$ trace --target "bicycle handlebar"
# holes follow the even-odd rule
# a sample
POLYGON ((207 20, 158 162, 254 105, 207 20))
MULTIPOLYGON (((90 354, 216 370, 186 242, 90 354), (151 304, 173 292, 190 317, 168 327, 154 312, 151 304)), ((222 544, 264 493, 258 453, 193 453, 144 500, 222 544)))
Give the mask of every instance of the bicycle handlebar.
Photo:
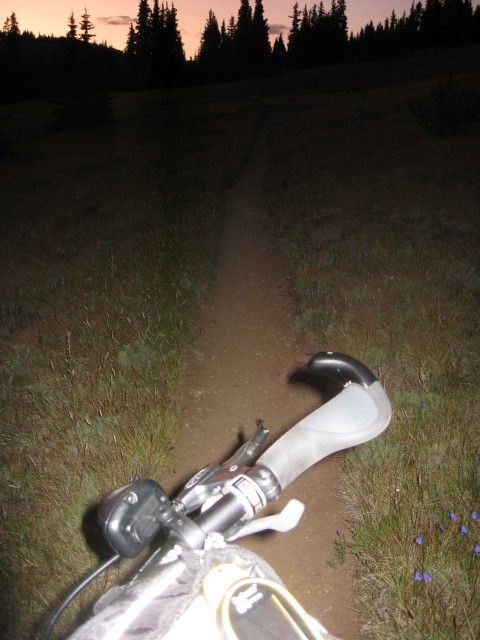
POLYGON ((256 453, 267 433, 261 422, 257 423, 257 432, 227 461, 221 465, 212 463, 195 474, 172 503, 157 483, 149 480, 130 484, 112 492, 104 498, 98 512, 98 519, 109 543, 115 551, 125 557, 135 557, 163 527, 174 538, 191 548, 201 548, 207 535, 214 532, 225 534, 246 524, 289 484, 310 467, 332 453, 363 443, 379 435, 390 422, 391 408, 387 395, 370 370, 357 360, 342 354, 321 351, 310 360, 309 367, 313 373, 333 378, 344 385, 343 391, 299 422, 262 454, 253 467, 244 465, 256 457, 256 453), (188 516, 199 508, 202 512, 193 518, 188 516))
POLYGON ((316 374, 332 377, 344 385, 344 389, 336 396, 302 420, 279 439, 259 458, 258 464, 263 465, 272 471, 277 478, 282 489, 294 480, 311 466, 330 454, 368 441, 379 435, 387 426, 391 417, 391 408, 389 400, 383 388, 369 369, 359 361, 343 354, 328 352, 317 353, 310 361, 309 369, 316 374))
MULTIPOLYGON (((299 422, 282 436, 258 459, 252 475, 253 479, 258 482, 259 476, 255 469, 265 468, 275 477, 277 490, 271 494, 275 498, 284 488, 309 468, 330 454, 367 442, 380 434, 388 426, 391 416, 391 406, 386 393, 371 371, 360 362, 349 356, 337 353, 322 352, 317 354, 310 360, 309 367, 313 373, 333 378, 345 386, 340 393, 299 422)), ((215 531, 224 533, 230 527, 241 520, 246 513, 237 496, 227 493, 209 509, 202 513, 195 521, 205 533, 215 531)))

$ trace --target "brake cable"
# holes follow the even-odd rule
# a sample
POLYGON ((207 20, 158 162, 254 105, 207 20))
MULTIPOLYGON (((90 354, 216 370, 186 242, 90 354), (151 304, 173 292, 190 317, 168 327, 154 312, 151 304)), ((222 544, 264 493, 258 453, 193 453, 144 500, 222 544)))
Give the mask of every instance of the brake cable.
POLYGON ((62 614, 76 596, 89 584, 111 566, 120 560, 121 556, 117 554, 113 556, 107 561, 101 565, 76 587, 67 597, 58 608, 50 620, 47 627, 41 636, 39 640, 47 640, 49 637, 55 625, 62 614))

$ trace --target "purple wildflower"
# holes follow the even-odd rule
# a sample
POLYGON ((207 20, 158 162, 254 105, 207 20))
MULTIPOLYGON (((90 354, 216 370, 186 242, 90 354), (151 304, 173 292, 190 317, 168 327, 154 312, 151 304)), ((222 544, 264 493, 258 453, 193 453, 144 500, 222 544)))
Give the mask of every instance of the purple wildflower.
POLYGON ((415 544, 420 545, 423 543, 424 539, 423 535, 419 534, 415 539, 415 544))
POLYGON ((427 409, 428 407, 428 405, 426 401, 422 401, 421 406, 422 409, 427 409))
POLYGON ((480 544, 477 544, 475 545, 473 550, 475 554, 480 554, 480 544))
POLYGON ((474 510, 473 512, 472 510, 471 517, 472 519, 477 520, 478 518, 478 512, 474 510))
POLYGON ((467 534, 468 532, 468 526, 467 526, 463 524, 462 523, 460 530, 462 534, 467 534))
POLYGON ((458 519, 458 517, 455 513, 451 512, 450 513, 450 518, 453 522, 454 521, 458 519))
POLYGON ((140 480, 140 478, 136 473, 133 478, 133 482, 139 482, 140 480))
POLYGON ((445 530, 445 529, 444 525, 440 523, 438 526, 441 532, 443 533, 445 530))
POLYGON ((431 576, 428 572, 424 571, 423 572, 417 569, 414 574, 414 580, 418 582, 429 582, 433 581, 431 576))

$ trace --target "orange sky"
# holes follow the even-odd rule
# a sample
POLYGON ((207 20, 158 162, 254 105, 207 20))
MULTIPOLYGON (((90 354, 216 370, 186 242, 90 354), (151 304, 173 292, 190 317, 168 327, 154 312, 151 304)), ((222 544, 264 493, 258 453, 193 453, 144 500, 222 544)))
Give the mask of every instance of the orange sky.
MULTIPOLYGON (((124 49, 130 22, 135 20, 138 10, 138 0, 1 0, 1 9, 0 18, 3 24, 6 17, 15 12, 21 30, 33 31, 35 35, 41 34, 61 36, 66 34, 68 18, 73 10, 78 23, 86 5, 95 29, 97 43, 106 40, 108 44, 120 49, 124 49)), ((201 33, 205 24, 209 9, 213 10, 220 24, 224 18, 227 22, 231 15, 237 16, 241 0, 173 0, 177 10, 179 25, 187 57, 193 56, 199 45, 201 33)), ((375 24, 390 15, 393 8, 399 17, 405 9, 408 13, 412 0, 347 0, 347 14, 350 30, 356 32, 372 19, 375 24)), ((262 0, 272 37, 283 31, 288 33, 291 23, 290 17, 295 0, 262 0)), ((308 7, 318 4, 320 0, 306 1, 308 7)), ((331 8, 331 0, 324 0, 324 4, 327 9, 331 8)), ((299 5, 303 8, 306 0, 299 0, 299 5)), ((153 0, 149 0, 149 4, 153 7, 153 0)), ((252 7, 255 0, 250 0, 252 7)))

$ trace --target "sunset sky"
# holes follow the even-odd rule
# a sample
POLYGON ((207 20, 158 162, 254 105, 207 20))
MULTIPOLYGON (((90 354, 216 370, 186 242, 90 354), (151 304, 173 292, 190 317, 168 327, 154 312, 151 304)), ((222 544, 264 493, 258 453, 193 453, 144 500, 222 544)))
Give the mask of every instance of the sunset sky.
MULTIPOLYGON (((108 44, 120 49, 124 48, 130 23, 135 21, 138 9, 138 0, 46 0, 0 0, 0 18, 3 23, 12 12, 16 14, 21 31, 28 30, 36 34, 61 36, 66 34, 68 18, 73 11, 78 24, 85 7, 95 27, 96 42, 102 42, 106 40, 108 44)), ((220 24, 223 19, 227 22, 231 15, 237 16, 241 0, 173 0, 177 11, 179 26, 187 57, 193 56, 199 45, 201 35, 210 9, 212 8, 220 24)), ((375 23, 382 21, 395 9, 397 16, 410 9, 411 0, 347 0, 348 29, 355 33, 371 19, 375 23)), ((295 0, 263 0, 263 5, 270 29, 270 34, 273 38, 281 31, 288 33, 291 23, 292 8, 295 0)), ((325 7, 329 10, 331 6, 331 0, 324 0, 325 7)), ((309 8, 321 0, 305 2, 309 8)), ((299 5, 303 8, 305 1, 299 0, 299 5)), ((149 5, 153 7, 153 0, 149 0, 149 5)), ((254 7, 254 0, 250 0, 250 4, 254 7)))

